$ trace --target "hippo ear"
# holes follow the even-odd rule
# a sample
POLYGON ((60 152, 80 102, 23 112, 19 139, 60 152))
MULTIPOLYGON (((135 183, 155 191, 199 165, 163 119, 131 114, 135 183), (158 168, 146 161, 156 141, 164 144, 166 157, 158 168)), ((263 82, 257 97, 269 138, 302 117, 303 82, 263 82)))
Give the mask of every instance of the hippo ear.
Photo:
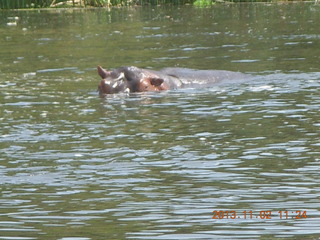
POLYGON ((155 86, 159 86, 165 81, 161 78, 150 78, 150 83, 155 86))
POLYGON ((110 74, 111 73, 107 71, 100 66, 97 67, 98 73, 101 77, 103 79, 107 78, 110 74))

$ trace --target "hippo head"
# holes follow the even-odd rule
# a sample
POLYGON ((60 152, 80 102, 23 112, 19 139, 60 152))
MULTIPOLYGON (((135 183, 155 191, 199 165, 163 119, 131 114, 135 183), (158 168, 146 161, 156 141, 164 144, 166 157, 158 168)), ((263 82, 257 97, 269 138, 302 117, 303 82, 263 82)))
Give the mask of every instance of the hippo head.
POLYGON ((101 77, 102 79, 99 85, 98 84, 98 89, 100 96, 102 96, 106 94, 110 94, 129 91, 125 77, 123 72, 115 71, 108 71, 104 69, 100 66, 97 67, 98 73, 101 77))
POLYGON ((100 96, 104 96, 106 94, 110 94, 122 92, 126 92, 128 93, 135 92, 139 92, 160 91, 169 89, 163 78, 159 77, 156 73, 149 70, 142 69, 135 67, 124 67, 118 68, 112 71, 107 71, 100 66, 98 66, 98 73, 102 79, 98 87, 99 92, 100 96))

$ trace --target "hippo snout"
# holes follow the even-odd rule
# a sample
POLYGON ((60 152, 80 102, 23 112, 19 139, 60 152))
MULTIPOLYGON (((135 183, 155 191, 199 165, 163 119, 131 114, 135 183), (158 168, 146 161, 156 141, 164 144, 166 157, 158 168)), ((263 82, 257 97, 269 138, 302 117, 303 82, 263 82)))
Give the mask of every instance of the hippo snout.
POLYGON ((107 71, 100 66, 98 66, 98 72, 102 79, 99 84, 98 86, 98 90, 100 95, 103 96, 106 94, 112 94, 122 92, 126 92, 128 88, 127 87, 127 82, 124 73, 122 72, 107 71))

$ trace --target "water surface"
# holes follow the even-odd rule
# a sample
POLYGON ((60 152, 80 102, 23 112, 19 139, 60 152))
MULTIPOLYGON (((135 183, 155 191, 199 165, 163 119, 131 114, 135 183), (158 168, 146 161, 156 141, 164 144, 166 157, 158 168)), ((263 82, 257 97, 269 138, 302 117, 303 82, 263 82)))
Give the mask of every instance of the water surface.
POLYGON ((1 188, 0 211, 0 239, 58 239, 62 240, 119 239, 316 239, 320 237, 319 116, 320 103, 319 86, 319 55, 320 41, 318 29, 320 5, 311 4, 234 4, 202 9, 190 7, 147 7, 124 9, 5 11, 1 12, 0 27, 0 90, 0 180, 1 188), (217 86, 205 89, 186 89, 156 93, 111 95, 103 99, 99 98, 96 90, 99 79, 95 67, 99 64, 109 69, 126 65, 156 69, 175 66, 202 69, 217 69, 237 71, 253 74, 253 78, 243 83, 217 86), (237 218, 212 219, 214 211, 235 211, 237 218))

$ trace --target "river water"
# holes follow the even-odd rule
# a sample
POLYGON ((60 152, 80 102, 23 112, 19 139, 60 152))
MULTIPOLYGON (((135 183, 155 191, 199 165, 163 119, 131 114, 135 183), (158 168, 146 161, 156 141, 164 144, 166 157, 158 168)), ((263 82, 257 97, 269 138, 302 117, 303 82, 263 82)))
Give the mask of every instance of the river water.
POLYGON ((320 233, 320 101, 319 36, 320 4, 218 4, 210 8, 198 9, 191 6, 144 7, 115 9, 0 11, 0 150, 0 239, 28 240, 33 239, 83 240, 100 239, 281 239, 320 239, 320 233), (174 66, 201 69, 215 69, 237 71, 252 74, 253 78, 240 84, 229 84, 203 89, 184 89, 159 93, 111 95, 100 99, 96 91, 99 78, 96 72, 96 65, 112 68, 127 65, 156 69, 174 66))

